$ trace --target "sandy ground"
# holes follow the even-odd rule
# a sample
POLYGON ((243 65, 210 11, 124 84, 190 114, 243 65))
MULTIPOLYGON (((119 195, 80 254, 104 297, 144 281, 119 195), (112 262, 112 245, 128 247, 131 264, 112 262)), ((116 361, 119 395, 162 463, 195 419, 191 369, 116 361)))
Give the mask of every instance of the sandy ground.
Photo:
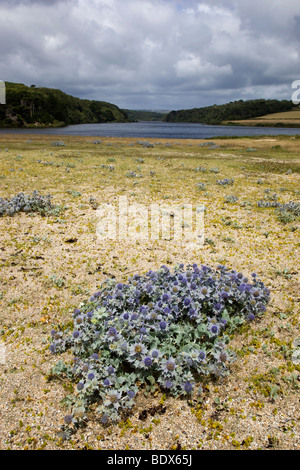
MULTIPOLYGON (((138 450, 271 449, 300 450, 300 429, 299 402, 300 368, 292 362, 293 343, 299 336, 299 226, 296 222, 284 225, 278 221, 273 210, 256 208, 255 201, 264 196, 264 189, 276 191, 282 202, 299 200, 299 140, 270 139, 214 141, 221 147, 211 150, 200 147, 197 142, 154 142, 154 147, 146 148, 129 139, 103 139, 103 144, 96 146, 88 139, 65 139, 66 147, 61 149, 51 146, 51 140, 43 137, 22 138, 0 135, 0 197, 11 197, 19 191, 29 193, 36 188, 43 194, 50 192, 55 202, 66 208, 59 216, 44 217, 20 213, 12 217, 0 217, 0 277, 0 332, 0 449, 9 449, 125 449, 138 450), (204 264, 215 266, 220 262, 246 274, 255 271, 270 289, 272 298, 266 313, 262 319, 250 325, 232 338, 231 346, 238 354, 229 377, 206 387, 200 399, 176 400, 157 391, 155 396, 140 394, 127 421, 110 427, 103 427, 91 409, 86 426, 66 441, 61 429, 66 411, 60 401, 71 391, 68 381, 47 381, 47 374, 59 358, 48 353, 51 328, 71 322, 73 309, 91 295, 107 277, 113 275, 123 281, 131 273, 156 269, 163 264, 173 265, 178 262, 204 264), (130 202, 145 203, 162 199, 170 204, 180 201, 194 203, 201 200, 205 205, 205 244, 201 249, 163 240, 137 243, 99 240, 96 233, 97 221, 96 213, 88 202, 91 195, 101 202, 116 204, 118 196, 126 194, 130 202), (236 183, 230 188, 216 185, 216 179, 233 177, 236 183), (224 204, 224 197, 231 194, 239 195, 239 203, 224 204), (127 178, 126 171, 143 172, 144 178, 127 178), (202 181, 208 186, 206 192, 195 189, 195 183, 202 181), (195 171, 195 167, 207 167, 207 172, 195 171), (208 170, 219 166, 218 175, 208 170), (292 172, 278 170, 284 166, 292 172), (109 170, 108 165, 115 165, 115 170, 109 170), (246 150, 255 147, 256 152, 246 150)), ((65 352, 66 361, 72 356, 65 352)))

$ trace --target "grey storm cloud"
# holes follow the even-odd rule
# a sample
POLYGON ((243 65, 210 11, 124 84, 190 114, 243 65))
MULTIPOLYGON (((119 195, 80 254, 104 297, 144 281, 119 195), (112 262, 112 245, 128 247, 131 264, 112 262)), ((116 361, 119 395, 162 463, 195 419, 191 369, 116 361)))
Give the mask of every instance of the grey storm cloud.
POLYGON ((300 78, 300 6, 298 0, 241 0, 237 1, 155 0, 0 0, 0 80, 58 88, 66 92, 83 98, 105 100, 124 108, 177 109, 196 107, 240 99, 263 98, 291 99, 291 83, 300 78))

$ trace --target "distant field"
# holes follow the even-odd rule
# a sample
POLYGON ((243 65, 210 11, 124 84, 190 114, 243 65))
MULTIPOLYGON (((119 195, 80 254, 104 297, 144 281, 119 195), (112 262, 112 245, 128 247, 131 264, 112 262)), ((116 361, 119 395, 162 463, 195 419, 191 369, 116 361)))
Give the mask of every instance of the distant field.
MULTIPOLYGON (((251 126, 280 126, 280 125, 284 126, 288 126, 290 125, 294 127, 300 127, 300 107, 290 111, 270 114, 259 117, 251 119, 232 121, 235 125, 236 124, 251 126)), ((230 123, 226 120, 226 124, 230 123)))

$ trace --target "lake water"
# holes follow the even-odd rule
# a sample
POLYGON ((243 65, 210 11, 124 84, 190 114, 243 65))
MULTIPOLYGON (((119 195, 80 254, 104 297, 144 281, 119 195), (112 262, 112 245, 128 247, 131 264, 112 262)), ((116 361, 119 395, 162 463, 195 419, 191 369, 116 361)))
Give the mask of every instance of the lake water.
POLYGON ((230 126, 218 126, 187 123, 172 123, 156 121, 152 122, 141 122, 130 123, 110 123, 73 125, 62 128, 36 129, 0 129, 0 134, 38 134, 57 135, 92 136, 96 138, 107 137, 118 137, 149 138, 184 139, 202 139, 227 136, 253 136, 270 135, 274 136, 279 135, 300 135, 300 128, 286 128, 230 126))

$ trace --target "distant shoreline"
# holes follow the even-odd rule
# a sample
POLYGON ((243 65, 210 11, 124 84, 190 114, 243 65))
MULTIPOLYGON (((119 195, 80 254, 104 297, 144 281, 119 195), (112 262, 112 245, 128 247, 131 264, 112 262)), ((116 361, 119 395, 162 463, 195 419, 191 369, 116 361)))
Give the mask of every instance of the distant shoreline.
MULTIPOLYGON (((209 124, 202 122, 193 122, 183 121, 177 122, 155 121, 138 120, 136 121, 132 121, 126 122, 126 124, 145 123, 179 124, 186 124, 207 126, 214 127, 218 127, 222 126, 229 127, 244 127, 267 128, 283 128, 287 129, 300 128, 300 122, 298 123, 293 122, 289 123, 278 122, 274 123, 266 122, 253 122, 253 120, 248 122, 234 121, 226 121, 218 123, 209 124)), ((15 126, 0 126, 0 130, 17 130, 37 130, 58 129, 62 129, 67 128, 72 126, 95 125, 107 125, 122 124, 122 122, 116 121, 110 121, 112 122, 100 123, 81 123, 68 125, 64 123, 53 124, 49 125, 45 125, 41 124, 37 125, 15 126)))
POLYGON ((298 123, 293 122, 289 123, 275 122, 277 123, 263 122, 258 122, 254 123, 253 121, 248 122, 248 123, 244 122, 236 121, 238 122, 232 121, 228 121, 230 122, 222 122, 222 124, 220 125, 229 126, 252 127, 255 127, 259 128, 263 127, 282 128, 300 128, 300 122, 298 123))
POLYGON ((249 137, 267 135, 277 136, 280 135, 295 136, 300 137, 300 128, 276 127, 235 125, 205 125, 198 123, 189 123, 159 122, 155 121, 145 122, 138 122, 117 123, 85 124, 71 125, 66 127, 16 128, 0 128, 0 135, 33 135, 38 136, 47 135, 57 139, 63 140, 63 136, 67 136, 89 137, 95 140, 95 143, 101 143, 102 137, 135 138, 147 145, 147 139, 192 139, 190 140, 213 139, 219 137, 225 138, 242 137, 249 137))

